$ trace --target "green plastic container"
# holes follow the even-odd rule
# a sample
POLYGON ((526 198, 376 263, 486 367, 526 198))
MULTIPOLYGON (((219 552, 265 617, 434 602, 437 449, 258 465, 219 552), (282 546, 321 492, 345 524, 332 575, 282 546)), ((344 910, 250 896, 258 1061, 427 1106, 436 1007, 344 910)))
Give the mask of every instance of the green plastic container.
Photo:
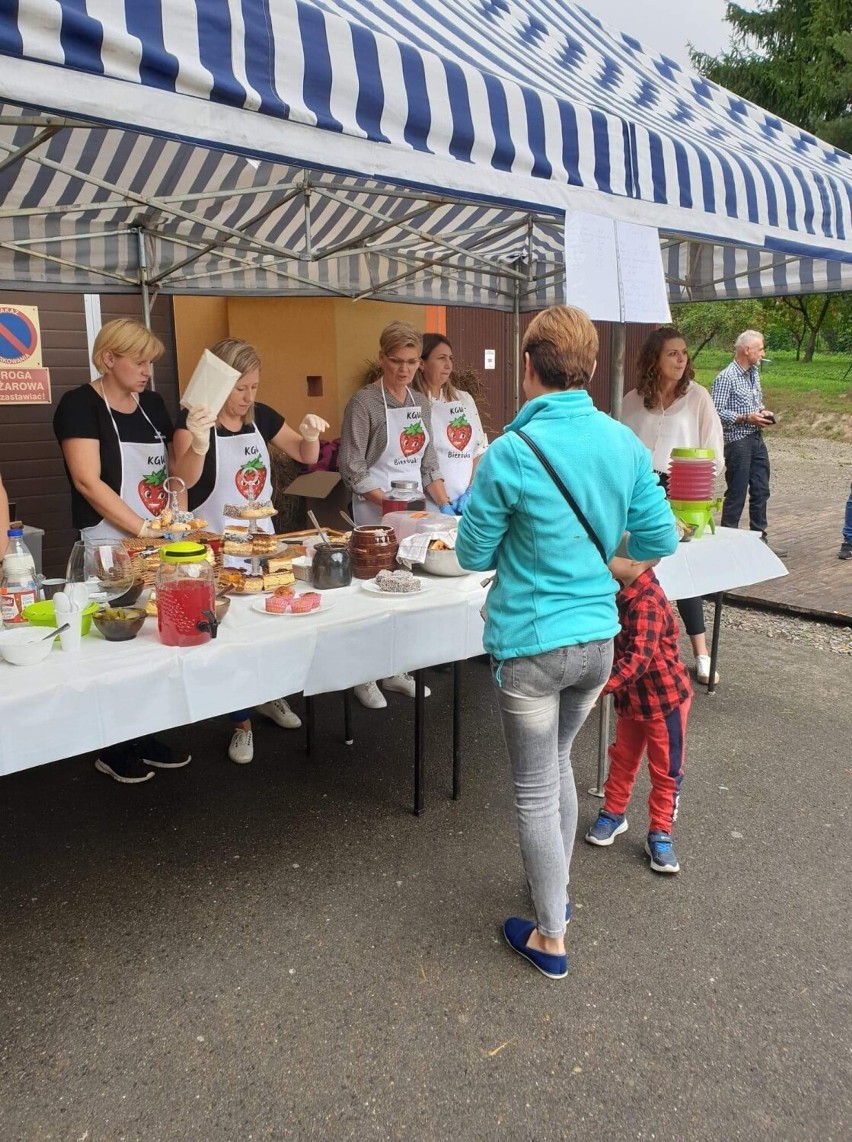
MULTIPOLYGON (((53 599, 34 603, 25 608, 23 612, 23 617, 32 626, 50 627, 57 626, 53 599)), ((91 603, 83 611, 82 616, 81 631, 83 636, 88 634, 92 625, 92 617, 99 608, 99 603, 91 603)))
POLYGON ((678 501, 670 500, 669 504, 676 517, 685 525, 695 529, 693 538, 699 539, 709 525, 711 533, 715 533, 715 523, 712 512, 719 509, 719 501, 678 501))

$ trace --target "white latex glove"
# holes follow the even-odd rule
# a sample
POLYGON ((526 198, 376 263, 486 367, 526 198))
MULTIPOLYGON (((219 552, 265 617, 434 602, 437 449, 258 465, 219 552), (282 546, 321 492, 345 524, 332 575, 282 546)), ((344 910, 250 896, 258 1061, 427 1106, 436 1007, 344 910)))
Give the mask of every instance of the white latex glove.
POLYGON ((191 448, 197 454, 202 456, 206 454, 209 448, 210 429, 216 422, 216 416, 207 406, 198 406, 190 409, 187 417, 186 426, 192 437, 191 448))
POLYGON ((318 439, 321 433, 329 428, 329 423, 324 420, 315 414, 306 414, 303 420, 299 426, 299 433, 303 440, 308 442, 312 442, 318 439))
POLYGON ((153 529, 151 525, 153 521, 149 520, 145 520, 136 537, 140 539, 161 537, 162 533, 153 529))

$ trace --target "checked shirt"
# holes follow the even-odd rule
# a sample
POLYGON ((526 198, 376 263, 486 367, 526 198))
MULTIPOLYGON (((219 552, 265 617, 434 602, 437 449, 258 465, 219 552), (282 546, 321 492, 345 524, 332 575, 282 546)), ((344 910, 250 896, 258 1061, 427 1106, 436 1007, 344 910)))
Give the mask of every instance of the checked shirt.
POLYGON ((628 587, 622 588, 616 598, 621 629, 614 641, 614 667, 603 693, 613 693, 616 712, 620 716, 641 721, 648 721, 664 717, 678 707, 692 695, 692 689, 687 672, 680 658, 678 643, 678 626, 671 607, 652 569, 648 569, 628 587))
POLYGON ((735 360, 717 375, 712 386, 711 395, 722 423, 725 444, 760 433, 760 428, 752 424, 735 424, 736 418, 760 411, 763 407, 763 399, 758 370, 754 366, 744 371, 735 360))

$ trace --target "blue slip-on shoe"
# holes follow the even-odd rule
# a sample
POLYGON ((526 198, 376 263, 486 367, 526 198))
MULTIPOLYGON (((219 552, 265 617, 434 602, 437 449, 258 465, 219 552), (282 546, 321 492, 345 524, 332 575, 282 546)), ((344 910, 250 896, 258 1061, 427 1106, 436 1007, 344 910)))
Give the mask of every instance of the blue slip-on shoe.
POLYGON ((585 839, 588 843, 598 846, 608 846, 612 844, 616 836, 627 830, 628 824, 624 814, 616 815, 601 809, 597 819, 585 835, 585 839))
POLYGON ((567 977, 567 954, 558 955, 545 953, 533 948, 527 948, 527 941, 536 927, 535 922, 516 917, 510 917, 503 924, 503 934, 510 947, 534 966, 545 976, 552 979, 561 979, 567 977))
POLYGON ((654 871, 662 873, 679 873, 679 864, 674 849, 671 834, 658 830, 649 832, 645 845, 645 852, 650 858, 650 865, 654 871))

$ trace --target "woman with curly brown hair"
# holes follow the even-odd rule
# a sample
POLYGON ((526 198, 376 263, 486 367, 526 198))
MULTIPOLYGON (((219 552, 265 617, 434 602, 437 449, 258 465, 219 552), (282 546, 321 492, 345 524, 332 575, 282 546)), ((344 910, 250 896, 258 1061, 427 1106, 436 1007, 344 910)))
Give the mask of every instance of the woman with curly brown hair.
MULTIPOLYGON (((625 395, 621 420, 629 426, 652 453, 652 465, 664 487, 667 487, 669 459, 673 448, 711 448, 715 454, 717 479, 721 474, 724 452, 721 422, 708 391, 695 382, 693 366, 683 337, 674 327, 665 326, 651 332, 640 350, 637 361, 638 383, 636 389, 625 395)), ((678 600, 678 608, 695 654, 697 680, 702 683, 709 683, 710 657, 708 653, 702 599, 678 600)))

